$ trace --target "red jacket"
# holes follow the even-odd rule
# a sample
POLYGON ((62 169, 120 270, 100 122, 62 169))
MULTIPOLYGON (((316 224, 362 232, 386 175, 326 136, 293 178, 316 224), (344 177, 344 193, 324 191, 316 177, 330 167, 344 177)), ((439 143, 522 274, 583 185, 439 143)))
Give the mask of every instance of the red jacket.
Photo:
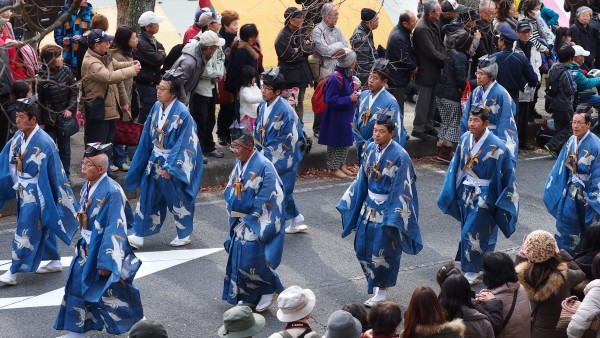
POLYGON ((184 35, 183 42, 184 44, 201 32, 201 28, 195 24, 192 24, 186 31, 184 35))

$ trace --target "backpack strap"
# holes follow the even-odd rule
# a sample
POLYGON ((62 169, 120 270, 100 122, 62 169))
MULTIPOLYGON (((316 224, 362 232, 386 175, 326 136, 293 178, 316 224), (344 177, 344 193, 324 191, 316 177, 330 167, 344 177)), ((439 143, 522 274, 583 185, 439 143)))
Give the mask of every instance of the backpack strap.
POLYGON ((341 73, 337 71, 334 71, 333 74, 335 74, 340 80, 340 89, 344 88, 343 87, 344 81, 344 79, 341 73))

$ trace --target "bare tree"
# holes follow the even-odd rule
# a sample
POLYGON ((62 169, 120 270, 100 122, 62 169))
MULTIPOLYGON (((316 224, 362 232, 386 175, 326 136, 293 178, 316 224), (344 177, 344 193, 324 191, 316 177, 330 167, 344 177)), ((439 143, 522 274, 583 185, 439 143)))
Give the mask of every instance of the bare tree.
POLYGON ((155 4, 155 0, 116 0, 118 13, 117 22, 118 26, 126 25, 137 31, 139 30, 138 20, 142 13, 149 11, 154 11, 155 4))

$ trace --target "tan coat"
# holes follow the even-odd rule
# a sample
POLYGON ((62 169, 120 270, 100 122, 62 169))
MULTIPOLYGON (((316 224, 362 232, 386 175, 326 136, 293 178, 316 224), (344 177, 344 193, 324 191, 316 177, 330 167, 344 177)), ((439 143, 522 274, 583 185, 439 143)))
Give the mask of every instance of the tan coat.
POLYGON ((83 101, 90 101, 97 97, 104 97, 108 85, 108 91, 105 101, 105 120, 119 119, 121 107, 127 102, 127 96, 123 82, 125 80, 133 78, 136 74, 131 62, 120 62, 113 60, 110 55, 102 56, 93 51, 92 49, 88 49, 83 59, 81 73, 82 78, 83 96, 83 101))
POLYGON ((530 338, 531 316, 531 309, 529 300, 525 289, 517 282, 510 282, 489 291, 494 294, 495 298, 501 300, 503 304, 503 318, 506 318, 510 310, 513 300, 515 290, 519 288, 517 295, 517 299, 513 313, 510 318, 504 329, 497 338, 530 338))
MULTIPOLYGON (((126 101, 120 101, 121 105, 128 104, 131 111, 131 106, 133 86, 134 78, 129 78, 122 82, 125 90, 126 96, 126 101)), ((115 49, 111 49, 111 54, 114 60, 118 62, 132 62, 134 57, 125 55, 122 50, 115 49)), ((131 113, 126 114, 122 114, 122 120, 127 121, 132 120, 131 113)))

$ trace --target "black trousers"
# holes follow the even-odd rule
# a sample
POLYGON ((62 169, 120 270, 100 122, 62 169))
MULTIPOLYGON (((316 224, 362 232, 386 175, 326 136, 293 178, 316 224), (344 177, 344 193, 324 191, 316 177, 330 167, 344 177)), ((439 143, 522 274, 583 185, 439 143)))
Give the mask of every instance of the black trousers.
MULTIPOLYGON (((111 120, 87 120, 86 123, 84 132, 85 142, 90 143, 98 142, 103 143, 113 143, 115 135, 115 130, 117 119, 111 120)), ((109 158, 111 157, 109 154, 109 158)))
POLYGON ((215 150, 215 143, 213 139, 212 132, 216 123, 215 116, 215 100, 216 90, 213 90, 213 97, 208 97, 193 93, 189 107, 192 115, 197 125, 197 132, 201 147, 203 152, 211 152, 215 150))
POLYGON ((518 102, 519 109, 519 113, 517 117, 517 127, 519 143, 519 146, 523 146, 527 144, 527 134, 529 117, 532 112, 533 102, 518 102))
POLYGON ((554 124, 556 132, 555 136, 546 144, 546 146, 557 153, 561 151, 562 147, 567 141, 572 134, 571 127, 571 122, 573 114, 572 110, 565 111, 561 111, 555 110, 553 114, 554 124))
POLYGON ((233 122, 235 114, 235 102, 230 104, 221 104, 220 109, 217 120, 217 136, 230 142, 230 127, 233 122))

